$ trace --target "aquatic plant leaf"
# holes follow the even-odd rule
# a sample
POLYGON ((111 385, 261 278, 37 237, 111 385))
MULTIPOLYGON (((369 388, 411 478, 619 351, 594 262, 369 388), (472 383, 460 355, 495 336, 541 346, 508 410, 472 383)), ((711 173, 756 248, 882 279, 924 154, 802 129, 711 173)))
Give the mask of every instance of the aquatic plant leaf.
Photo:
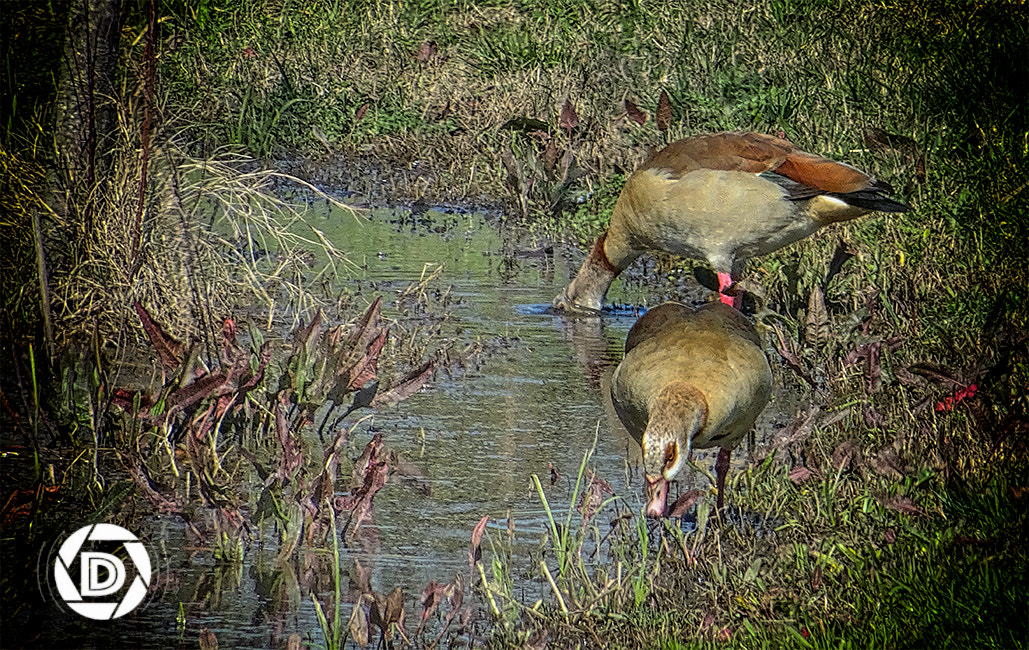
POLYGON ((383 447, 383 437, 381 432, 376 432, 366 445, 361 455, 355 462, 351 483, 351 488, 356 488, 362 485, 365 480, 365 476, 370 465, 374 463, 380 455, 383 447))
POLYGON ((428 619, 436 609, 445 596, 446 587, 432 580, 423 590, 421 598, 422 614, 421 612, 420 622, 415 634, 420 633, 428 619))
POLYGON ((142 304, 137 299, 133 306, 139 317, 146 333, 157 353, 163 366, 168 369, 175 369, 181 364, 185 351, 185 345, 173 337, 154 321, 142 304))
POLYGON ((112 391, 111 396, 112 403, 130 413, 134 411, 136 407, 136 400, 139 400, 138 408, 142 409, 150 409, 154 403, 152 397, 148 394, 142 391, 133 391, 121 388, 117 388, 112 391))
POLYGON ((136 453, 118 450, 119 457, 133 482, 147 500, 157 511, 163 514, 172 514, 183 515, 183 503, 179 495, 156 483, 151 477, 148 470, 136 453))
POLYGON ((291 478, 302 464, 302 449, 299 441, 293 434, 286 418, 286 394, 281 394, 274 407, 274 425, 276 437, 283 449, 283 453, 277 475, 281 478, 291 478))
POLYGON ((358 646, 362 648, 366 647, 369 642, 369 621, 363 605, 365 598, 364 594, 354 605, 348 624, 351 637, 358 646))
POLYGON ((396 625, 399 629, 403 627, 404 612, 403 605, 404 596, 402 588, 398 586, 393 589, 387 596, 385 600, 385 607, 383 613, 383 620, 386 626, 396 625))
POLYGON ((457 572, 454 581, 448 589, 448 598, 451 606, 451 610, 447 617, 448 622, 454 617, 463 603, 465 588, 463 574, 457 572))
POLYGON ((624 106, 629 118, 638 124, 643 125, 648 119, 648 115, 644 112, 634 103, 627 98, 624 102, 624 106))
POLYGON ((561 109, 559 124, 560 128, 564 129, 570 133, 574 129, 579 125, 579 118, 574 106, 569 98, 564 103, 561 109))
POLYGON ((670 127, 673 116, 673 110, 669 95, 666 90, 662 90, 659 100, 655 116, 656 125, 659 131, 664 132, 670 127))
POLYGON ((370 625, 378 629, 384 635, 386 631, 386 627, 382 612, 385 610, 385 600, 383 596, 374 590, 364 595, 369 598, 369 611, 368 620, 370 625))
POLYGON ((190 384, 177 390, 169 396, 166 402, 166 414, 170 415, 177 410, 184 409, 220 391, 227 381, 226 375, 220 372, 203 375, 190 384))
POLYGON ((435 368, 434 360, 429 360, 419 367, 409 372, 393 386, 384 391, 379 391, 371 401, 371 407, 376 408, 392 405, 405 399, 417 393, 430 379, 435 368))
POLYGON ((208 628, 204 628, 200 631, 198 640, 201 650, 218 650, 218 642, 215 634, 208 628))
POLYGON ((476 525, 473 530, 471 538, 471 544, 468 553, 468 559, 470 567, 474 567, 481 559, 481 540, 486 526, 489 520, 489 516, 485 514, 476 525))
POLYGON ((376 338, 369 343, 362 357, 349 373, 350 377, 346 385, 345 392, 352 392, 360 389, 368 382, 376 378, 377 372, 377 361, 386 341, 388 330, 382 329, 376 338))
POLYGON ((244 395, 251 390, 260 384, 263 379, 266 368, 271 359, 271 348, 270 343, 266 342, 261 345, 258 355, 258 366, 256 370, 240 384, 240 394, 244 395))
POLYGON ((302 639, 301 635, 297 633, 292 633, 287 639, 287 643, 286 650, 302 650, 302 639))

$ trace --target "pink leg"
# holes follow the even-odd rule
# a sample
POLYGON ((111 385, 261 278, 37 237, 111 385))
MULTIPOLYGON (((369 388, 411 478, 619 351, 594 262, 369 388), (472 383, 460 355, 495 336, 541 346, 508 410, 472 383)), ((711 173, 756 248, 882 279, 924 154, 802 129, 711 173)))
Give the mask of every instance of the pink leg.
POLYGON ((734 308, 739 309, 742 305, 742 296, 729 296, 723 292, 733 284, 733 280, 730 273, 718 272, 720 298, 721 302, 734 308))

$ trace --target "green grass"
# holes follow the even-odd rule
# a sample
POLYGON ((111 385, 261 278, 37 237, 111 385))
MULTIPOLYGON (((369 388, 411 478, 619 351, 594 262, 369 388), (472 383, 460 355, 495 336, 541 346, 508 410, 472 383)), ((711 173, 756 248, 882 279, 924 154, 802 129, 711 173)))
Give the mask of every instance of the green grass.
MULTIPOLYGON (((496 647, 518 646, 540 624, 550 630, 555 647, 573 647, 584 638, 614 648, 797 647, 801 648, 930 647, 1023 648, 1029 629, 1024 614, 1029 603, 1024 587, 1027 567, 1025 496, 1001 481, 976 491, 945 487, 939 477, 927 474, 888 488, 885 480, 863 480, 847 473, 791 488, 781 463, 769 462, 747 471, 732 487, 744 512, 769 512, 777 523, 772 530, 738 522, 703 525, 683 533, 674 523, 648 528, 639 511, 632 515, 637 524, 621 525, 601 544, 600 561, 584 565, 581 558, 592 555, 589 530, 607 530, 605 522, 627 515, 620 498, 612 499, 596 520, 571 519, 576 498, 559 508, 569 513, 565 530, 586 532, 574 538, 553 530, 543 537, 542 557, 558 562, 548 582, 564 596, 528 613, 528 603, 510 609, 504 626, 495 631, 496 647), (879 490, 905 492, 923 509, 923 515, 901 514, 879 504, 879 490), (611 574, 618 563, 619 580, 611 574)), ((517 602, 513 592, 502 590, 505 601, 517 602)), ((497 553, 502 562, 511 560, 506 551, 497 553)), ((548 513, 558 506, 542 501, 548 513)))

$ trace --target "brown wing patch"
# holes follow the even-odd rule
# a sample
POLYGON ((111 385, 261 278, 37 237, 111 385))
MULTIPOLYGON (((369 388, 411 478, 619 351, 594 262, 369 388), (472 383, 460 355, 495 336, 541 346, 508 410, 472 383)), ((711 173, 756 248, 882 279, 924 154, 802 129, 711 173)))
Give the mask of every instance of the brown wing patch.
POLYGON ((727 171, 742 171, 756 174, 780 167, 794 148, 790 142, 775 137, 752 133, 727 132, 697 136, 672 143, 649 159, 642 169, 665 169, 676 179, 688 173, 699 169, 711 169, 727 171))
POLYGON ((817 155, 795 150, 773 171, 802 184, 825 192, 846 193, 868 189, 873 185, 873 179, 859 170, 847 164, 834 161, 817 155))

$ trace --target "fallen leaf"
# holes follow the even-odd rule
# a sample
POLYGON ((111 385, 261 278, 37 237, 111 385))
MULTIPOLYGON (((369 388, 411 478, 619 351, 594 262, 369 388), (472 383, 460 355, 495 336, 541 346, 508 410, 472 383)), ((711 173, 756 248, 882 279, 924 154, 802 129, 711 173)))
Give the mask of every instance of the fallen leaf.
POLYGON ((893 510, 902 514, 917 515, 923 514, 923 511, 908 497, 902 495, 898 495, 893 497, 881 497, 877 498, 879 503, 888 509, 893 510))
POLYGON ((885 430, 888 424, 887 420, 874 406, 867 402, 862 405, 862 413, 866 426, 875 429, 885 430))
POLYGON ((700 625, 699 632, 703 633, 710 629, 714 623, 716 619, 715 613, 712 611, 708 611, 705 615, 700 625))
POLYGON ((829 340, 830 336, 829 318, 824 295, 820 287, 816 285, 810 293, 805 323, 804 338, 808 345, 817 350, 829 340))
POLYGON ((873 460, 872 467, 880 474, 894 480, 900 480, 904 478, 905 474, 903 470, 903 466, 896 452, 890 447, 879 452, 873 460))
POLYGON ((673 117, 673 110, 669 95, 666 90, 662 90, 657 107, 655 118, 656 125, 659 131, 664 132, 669 128, 673 117))
POLYGON ((846 471, 852 469, 860 461, 862 454, 859 441, 855 438, 851 438, 839 444, 833 452, 832 457, 832 463, 834 468, 838 471, 846 471))
POLYGON ((625 109, 630 119, 642 126, 648 119, 648 115, 641 110, 637 105, 627 98, 624 103, 625 109))
POLYGON ((421 63, 427 63, 436 56, 438 50, 437 45, 434 41, 430 40, 421 44, 414 54, 414 58, 421 63))
POLYGON ((815 472, 802 465, 795 466, 789 473, 788 477, 793 483, 798 484, 802 483, 815 476, 815 472))
POLYGON ((199 643, 201 650, 218 650, 218 642, 215 634, 208 628, 203 628, 199 634, 199 643))

